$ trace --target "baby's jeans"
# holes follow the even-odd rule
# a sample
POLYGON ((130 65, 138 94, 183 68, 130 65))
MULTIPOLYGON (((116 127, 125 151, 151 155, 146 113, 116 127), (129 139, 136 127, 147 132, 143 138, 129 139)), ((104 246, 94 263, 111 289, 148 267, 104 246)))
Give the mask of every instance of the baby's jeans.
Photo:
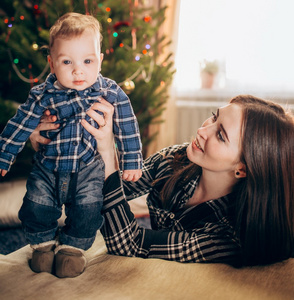
POLYGON ((27 182, 27 191, 21 208, 19 212, 19 217, 22 222, 27 241, 31 244, 39 244, 44 242, 53 240, 58 236, 59 243, 68 245, 86 250, 89 249, 94 242, 97 230, 101 228, 104 219, 101 213, 103 202, 103 197, 102 190, 105 176, 104 173, 104 163, 99 154, 92 163, 86 167, 85 162, 80 162, 80 169, 78 173, 70 173, 52 172, 45 168, 40 162, 36 161, 27 182), (65 215, 66 213, 65 225, 58 232, 58 220, 62 214, 62 206, 65 205, 65 215))

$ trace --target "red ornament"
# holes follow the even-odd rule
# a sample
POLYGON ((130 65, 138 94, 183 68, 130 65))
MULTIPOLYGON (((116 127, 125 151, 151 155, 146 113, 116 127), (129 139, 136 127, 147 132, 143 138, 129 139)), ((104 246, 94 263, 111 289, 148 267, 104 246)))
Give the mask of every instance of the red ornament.
POLYGON ((148 23, 152 20, 151 16, 147 15, 145 16, 144 16, 143 20, 147 23, 148 23))
POLYGON ((40 10, 38 5, 34 5, 33 8, 33 13, 36 15, 40 15, 41 14, 41 10, 40 10))

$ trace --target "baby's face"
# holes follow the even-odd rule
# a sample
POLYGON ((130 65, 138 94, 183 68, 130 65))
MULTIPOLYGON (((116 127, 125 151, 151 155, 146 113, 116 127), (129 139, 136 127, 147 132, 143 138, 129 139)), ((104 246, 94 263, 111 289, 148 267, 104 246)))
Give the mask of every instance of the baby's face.
POLYGON ((94 36, 92 31, 86 30, 79 36, 66 39, 57 38, 54 42, 53 48, 48 58, 50 64, 51 72, 55 74, 60 85, 65 88, 80 90, 84 90, 94 84, 100 71, 103 57, 100 48, 100 42, 98 37, 94 36))

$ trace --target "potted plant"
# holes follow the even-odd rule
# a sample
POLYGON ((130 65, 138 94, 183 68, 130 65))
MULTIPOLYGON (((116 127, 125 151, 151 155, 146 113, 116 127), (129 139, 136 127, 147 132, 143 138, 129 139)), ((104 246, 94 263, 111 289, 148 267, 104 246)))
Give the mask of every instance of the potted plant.
POLYGON ((215 78, 219 70, 219 65, 217 61, 215 60, 211 61, 204 59, 200 64, 200 68, 201 84, 201 88, 207 89, 211 89, 213 87, 215 78))

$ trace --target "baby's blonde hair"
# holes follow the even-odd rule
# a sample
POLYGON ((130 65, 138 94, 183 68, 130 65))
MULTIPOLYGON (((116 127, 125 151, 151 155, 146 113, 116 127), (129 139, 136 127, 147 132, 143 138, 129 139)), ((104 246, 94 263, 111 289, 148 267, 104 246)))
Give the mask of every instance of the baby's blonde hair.
POLYGON ((100 42, 101 47, 102 38, 101 29, 101 25, 98 20, 94 17, 90 15, 85 15, 77 13, 71 12, 60 17, 50 29, 49 51, 51 50, 54 44, 54 41, 58 38, 68 39, 74 37, 80 36, 86 29, 92 29, 95 36, 96 35, 100 42))

